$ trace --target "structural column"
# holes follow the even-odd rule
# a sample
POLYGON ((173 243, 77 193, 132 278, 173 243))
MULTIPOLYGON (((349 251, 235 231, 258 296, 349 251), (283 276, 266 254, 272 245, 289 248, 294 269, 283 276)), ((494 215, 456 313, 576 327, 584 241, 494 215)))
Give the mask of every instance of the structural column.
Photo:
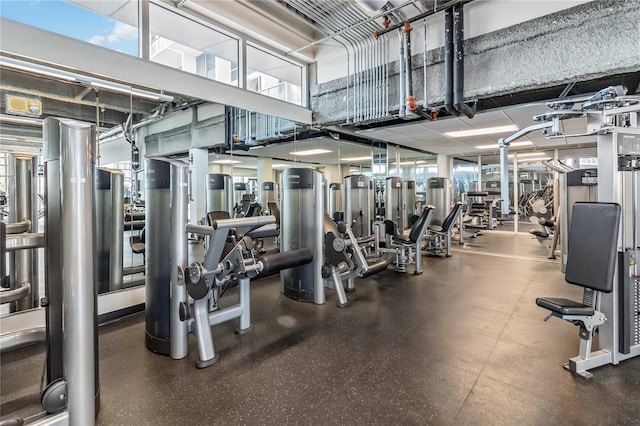
MULTIPOLYGON (((325 177, 327 184, 334 183, 342 183, 342 168, 338 165, 326 165, 325 170, 325 177)), ((347 174, 349 173, 347 167, 347 174)))
POLYGON ((452 157, 442 154, 438 154, 437 157, 438 176, 447 178, 451 180, 452 174, 452 157))
POLYGON ((258 187, 261 188, 264 182, 272 182, 274 181, 273 177, 272 160, 271 158, 259 157, 257 159, 257 171, 258 187))
POLYGON ((189 150, 189 170, 191 174, 191 206, 189 219, 191 223, 198 223, 201 219, 206 217, 206 177, 209 172, 208 159, 208 150, 200 148, 193 148, 189 150))

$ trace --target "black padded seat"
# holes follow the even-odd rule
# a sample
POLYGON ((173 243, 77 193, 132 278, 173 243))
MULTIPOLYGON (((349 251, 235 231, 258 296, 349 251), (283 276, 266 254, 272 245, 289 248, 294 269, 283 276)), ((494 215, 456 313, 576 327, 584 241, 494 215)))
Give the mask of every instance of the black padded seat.
POLYGON ((410 230, 409 234, 393 235, 392 241, 401 244, 414 244, 418 242, 423 236, 425 232, 431 221, 433 212, 435 208, 430 205, 425 207, 418 219, 413 225, 410 230))
POLYGON ((529 233, 537 237, 546 238, 550 237, 548 236, 550 235, 546 232, 541 230, 529 230, 529 233))
POLYGON ((563 298, 537 298, 535 303, 539 306, 559 314, 565 315, 588 316, 594 315, 594 308, 572 300, 563 298))
POLYGON ((471 229, 479 229, 483 230, 487 229, 487 226, 485 225, 481 225, 465 224, 465 227, 471 229))
POLYGON ((411 241, 408 234, 402 234, 398 235, 393 235, 392 237, 392 241, 395 242, 402 244, 405 243, 410 243, 411 241))
POLYGON ((555 227, 555 223, 552 221, 548 219, 544 218, 540 218, 538 222, 540 225, 545 226, 550 228, 554 228, 555 227))
POLYGON ((131 251, 136 254, 145 254, 145 229, 143 228, 139 234, 130 237, 129 239, 131 251))

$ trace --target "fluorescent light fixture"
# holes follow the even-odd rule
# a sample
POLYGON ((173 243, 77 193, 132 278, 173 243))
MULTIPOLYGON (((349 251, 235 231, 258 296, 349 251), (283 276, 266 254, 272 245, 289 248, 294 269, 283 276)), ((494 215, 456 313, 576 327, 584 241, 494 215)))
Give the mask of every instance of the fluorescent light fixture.
MULTIPOLYGON (((410 165, 414 165, 418 164, 422 166, 422 165, 426 163, 426 161, 424 160, 415 160, 413 161, 408 161, 400 162, 399 164, 402 166, 410 165)), ((396 162, 392 162, 391 164, 395 166, 396 164, 396 162)))
POLYGON ((361 157, 356 157, 342 158, 341 161, 361 161, 372 160, 372 157, 370 156, 365 156, 361 157))
MULTIPOLYGON (((520 158, 528 157, 532 157, 547 156, 548 154, 544 152, 533 152, 529 153, 518 153, 517 156, 520 160, 520 158)), ((515 155, 516 154, 512 155, 509 155, 509 157, 514 157, 515 155)))
MULTIPOLYGON (((509 147, 514 147, 529 146, 533 145, 533 143, 529 141, 522 141, 520 142, 513 142, 509 144, 509 147)), ((476 149, 498 149, 499 147, 497 143, 496 144, 484 145, 475 146, 476 149)))
POLYGON ((26 117, 14 116, 6 115, 2 114, 4 115, 0 115, 0 121, 4 121, 13 123, 22 124, 41 126, 43 121, 42 119, 26 117))
POLYGON ((485 128, 465 130, 461 131, 445 132, 444 135, 455 138, 475 136, 483 135, 487 135, 512 132, 519 130, 518 126, 514 125, 507 125, 505 126, 501 126, 485 128))
POLYGON ((553 158, 551 157, 539 157, 541 158, 535 157, 537 158, 518 158, 517 161, 520 162, 536 162, 546 160, 550 160, 553 158))
POLYGON ((210 163, 217 164, 240 164, 241 162, 242 161, 227 159, 222 159, 218 160, 215 160, 210 163))
POLYGON ((324 149, 310 149, 312 150, 299 151, 295 152, 291 152, 288 154, 299 156, 307 156, 321 154, 327 153, 331 153, 332 151, 324 149))
POLYGON ((288 164, 274 164, 273 163, 272 168, 285 168, 291 166, 288 164))

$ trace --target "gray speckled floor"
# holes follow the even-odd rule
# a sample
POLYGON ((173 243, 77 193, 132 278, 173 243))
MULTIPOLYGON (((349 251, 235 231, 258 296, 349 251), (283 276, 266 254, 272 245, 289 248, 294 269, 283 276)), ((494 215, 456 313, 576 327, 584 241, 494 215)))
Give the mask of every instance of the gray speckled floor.
MULTIPOLYGON (((193 367, 197 356, 195 342, 191 337, 189 358, 178 361, 149 352, 144 346, 144 315, 138 314, 100 328, 100 359, 102 407, 96 422, 101 425, 350 424, 530 424, 640 424, 640 358, 595 370, 591 381, 573 376, 561 368, 566 359, 578 353, 578 328, 556 319, 543 323, 546 312, 534 305, 536 296, 580 297, 580 291, 565 284, 557 263, 479 255, 477 246, 468 252, 460 247, 451 259, 424 257, 425 274, 416 276, 388 271, 357 283, 357 292, 347 295, 354 303, 347 309, 337 309, 331 292, 327 304, 320 306, 292 301, 280 294, 278 277, 265 278, 252 283, 253 332, 242 336, 234 335, 235 322, 215 327, 214 340, 221 357, 218 364, 202 371, 193 367)), ((42 359, 41 348, 31 347, 2 356, 2 414, 37 403, 37 392, 42 359)), ((535 240, 487 234, 474 241, 485 249, 544 259, 545 251, 535 240)), ((234 294, 225 295, 226 303, 234 303, 234 294)))

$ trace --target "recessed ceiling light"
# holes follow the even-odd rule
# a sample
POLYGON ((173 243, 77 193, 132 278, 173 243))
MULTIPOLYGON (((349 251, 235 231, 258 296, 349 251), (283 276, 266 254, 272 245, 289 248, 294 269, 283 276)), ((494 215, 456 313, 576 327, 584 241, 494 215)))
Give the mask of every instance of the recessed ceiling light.
POLYGON ((324 149, 310 149, 312 150, 299 151, 295 152, 291 152, 288 154, 299 156, 305 156, 321 154, 327 153, 331 153, 332 151, 324 149))
POLYGON ((215 160, 210 163, 217 164, 240 164, 241 162, 242 161, 227 159, 222 159, 218 160, 215 160))
POLYGON ((537 158, 518 158, 517 161, 520 162, 535 162, 547 160, 551 160, 552 157, 539 157, 541 158, 535 157, 537 158))
POLYGON ((505 126, 490 127, 488 128, 474 129, 459 131, 448 132, 444 133, 447 136, 456 138, 474 136, 495 134, 511 132, 519 130, 518 126, 514 125, 507 125, 505 126))
MULTIPOLYGON (((530 153, 518 153, 517 156, 519 158, 528 157, 532 157, 547 156, 547 153, 543 152, 532 152, 530 153)), ((513 157, 515 155, 510 155, 510 157, 513 157)))
MULTIPOLYGON (((529 141, 523 141, 519 142, 513 142, 509 144, 509 148, 510 147, 530 146, 534 144, 533 143, 529 141)), ((484 145, 475 146, 476 149, 498 149, 500 145, 496 144, 484 145)))
POLYGON ((373 158, 370 156, 365 156, 361 157, 356 157, 342 158, 341 161, 365 161, 370 160, 373 158))

